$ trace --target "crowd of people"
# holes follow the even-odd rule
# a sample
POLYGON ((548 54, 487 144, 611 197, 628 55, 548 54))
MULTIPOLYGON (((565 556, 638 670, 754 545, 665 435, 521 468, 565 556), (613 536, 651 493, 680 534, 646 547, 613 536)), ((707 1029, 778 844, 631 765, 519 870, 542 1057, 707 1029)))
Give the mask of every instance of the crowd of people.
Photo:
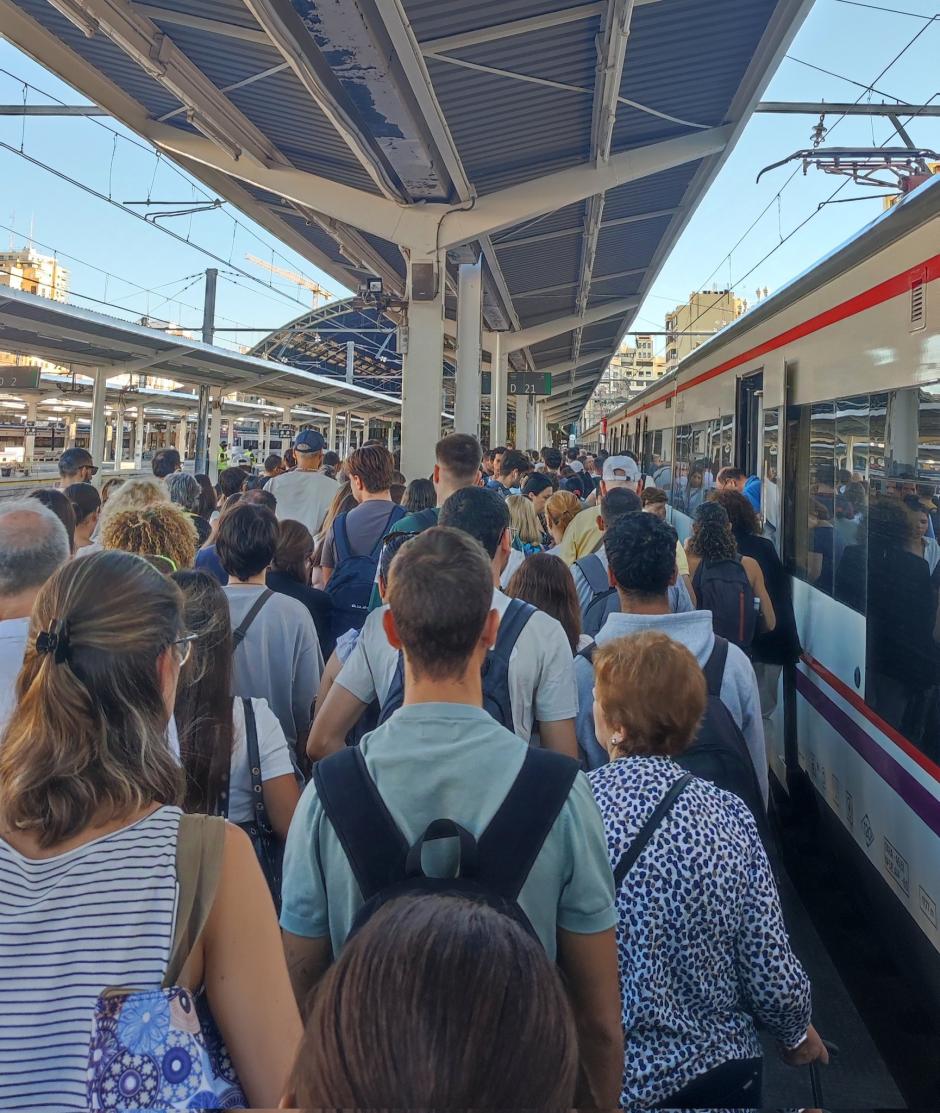
POLYGON ((769 857, 767 753, 781 667, 800 653, 787 577, 748 500, 730 486, 698 506, 684 547, 633 456, 482 446, 464 433, 439 440, 432 476, 404 478, 387 447, 368 441, 340 461, 315 429, 296 435, 292 463, 269 456, 259 477, 243 467, 223 468, 216 484, 185 472, 173 449, 156 454, 152 479, 116 477, 94 487, 95 463, 83 449, 62 454, 60 486, 0 504, 0 947, 0 1109, 276 1108, 760 1108, 762 1100, 761 1026, 793 1066, 828 1058, 812 1022, 810 983, 787 938, 769 857))

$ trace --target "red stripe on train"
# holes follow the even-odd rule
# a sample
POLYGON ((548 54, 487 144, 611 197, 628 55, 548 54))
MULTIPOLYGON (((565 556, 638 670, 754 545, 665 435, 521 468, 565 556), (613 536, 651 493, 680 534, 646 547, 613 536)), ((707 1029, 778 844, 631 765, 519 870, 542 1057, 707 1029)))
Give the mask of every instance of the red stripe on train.
POLYGON ((940 783, 940 767, 918 749, 894 728, 880 717, 865 703, 864 699, 824 666, 804 652, 802 659, 809 668, 846 701, 881 733, 887 737, 928 774, 940 783))
POLYGON ((624 415, 623 421, 663 403, 669 398, 780 348, 784 345, 805 337, 908 292, 919 278, 928 283, 940 279, 940 253, 927 260, 817 315, 755 347, 677 386, 674 392, 650 401, 624 415))

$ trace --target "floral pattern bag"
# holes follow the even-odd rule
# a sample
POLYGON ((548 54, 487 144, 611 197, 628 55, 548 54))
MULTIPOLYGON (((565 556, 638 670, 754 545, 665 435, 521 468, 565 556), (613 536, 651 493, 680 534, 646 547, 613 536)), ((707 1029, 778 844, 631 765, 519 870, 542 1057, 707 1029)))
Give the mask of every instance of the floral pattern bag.
POLYGON ((244 1107, 248 1104, 203 992, 195 994, 175 984, 208 918, 220 874, 225 821, 215 817, 185 815, 181 817, 177 851, 179 903, 175 933, 163 988, 147 990, 109 988, 98 997, 93 1018, 87 1077, 88 1107, 98 1113, 128 1113, 132 1110, 194 1110, 244 1107))

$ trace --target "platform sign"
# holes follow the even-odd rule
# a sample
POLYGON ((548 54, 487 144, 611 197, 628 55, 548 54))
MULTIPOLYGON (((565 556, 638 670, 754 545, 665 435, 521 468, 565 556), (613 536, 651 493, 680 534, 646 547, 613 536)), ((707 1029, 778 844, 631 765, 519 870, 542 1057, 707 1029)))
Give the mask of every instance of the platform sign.
POLYGON ((35 435, 37 430, 37 423, 33 421, 27 421, 24 426, 24 432, 26 436, 35 435))
POLYGON ((294 435, 294 425, 281 425, 279 426, 272 426, 271 431, 271 436, 276 439, 291 439, 294 435))
POLYGON ((5 391, 32 390, 38 389, 40 380, 40 368, 23 368, 15 366, 8 366, 0 365, 0 389, 5 391))
MULTIPOLYGON (((508 372, 508 396, 549 396, 552 392, 552 377, 550 373, 508 372)), ((490 372, 483 372, 481 376, 481 394, 486 395, 492 395, 492 377, 490 372)))

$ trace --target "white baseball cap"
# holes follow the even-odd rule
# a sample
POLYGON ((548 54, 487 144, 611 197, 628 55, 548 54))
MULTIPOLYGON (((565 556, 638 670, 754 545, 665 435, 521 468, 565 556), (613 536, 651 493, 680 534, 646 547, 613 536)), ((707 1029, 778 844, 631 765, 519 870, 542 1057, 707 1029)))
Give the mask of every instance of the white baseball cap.
POLYGON ((602 479, 605 483, 620 482, 638 482, 640 478, 640 470, 638 464, 631 457, 623 455, 609 456, 603 463, 602 479))

